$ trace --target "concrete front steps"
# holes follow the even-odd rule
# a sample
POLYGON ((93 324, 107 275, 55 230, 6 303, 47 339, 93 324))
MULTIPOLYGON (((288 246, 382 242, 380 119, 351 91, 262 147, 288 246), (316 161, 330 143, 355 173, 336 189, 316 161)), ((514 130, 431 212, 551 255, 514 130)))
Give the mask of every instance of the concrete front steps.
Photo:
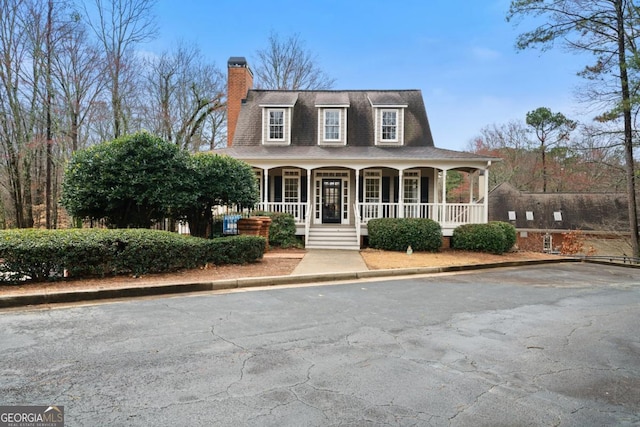
POLYGON ((360 250, 360 245, 357 236, 355 227, 336 226, 312 226, 309 231, 309 235, 308 240, 305 244, 305 248, 310 249, 331 249, 354 250, 360 250))

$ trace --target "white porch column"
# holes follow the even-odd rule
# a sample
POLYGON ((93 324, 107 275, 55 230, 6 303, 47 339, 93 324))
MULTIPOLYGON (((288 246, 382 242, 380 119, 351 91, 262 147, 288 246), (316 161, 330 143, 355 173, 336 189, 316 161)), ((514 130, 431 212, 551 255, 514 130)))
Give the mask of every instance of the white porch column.
MULTIPOLYGON (((362 224, 362 212, 360 212, 359 198, 360 198, 359 190, 360 184, 359 186, 360 178, 360 169, 355 169, 355 198, 354 205, 358 207, 357 212, 358 210, 358 216, 361 218, 356 218, 356 221, 358 221, 362 224)), ((357 222, 356 225, 358 227, 360 226, 357 222)))
POLYGON ((443 169, 442 176, 442 214, 441 223, 445 221, 447 217, 446 214, 446 188, 447 174, 447 170, 443 169))
POLYGON ((308 206, 305 216, 305 223, 307 223, 306 219, 308 215, 311 215, 312 209, 313 211, 312 207, 314 203, 315 195, 311 193, 312 183, 312 170, 308 168, 306 169, 307 177, 307 208, 308 206))
POLYGON ((269 169, 265 167, 264 172, 264 188, 263 197, 264 209, 268 211, 267 202, 268 204, 269 183, 269 169))
POLYGON ((473 203, 474 185, 474 176, 477 172, 477 169, 475 172, 471 173, 469 173, 469 190, 470 188, 469 197, 469 202, 470 204, 473 203))
POLYGON ((398 192, 399 192, 398 198, 399 202, 399 208, 398 217, 400 218, 404 218, 404 170, 402 169, 400 170, 399 171, 399 184, 398 188, 399 188, 398 192))
POLYGON ((487 167, 484 172, 484 200, 483 219, 486 224, 488 221, 488 203, 489 181, 489 166, 491 165, 491 161, 488 161, 487 167))

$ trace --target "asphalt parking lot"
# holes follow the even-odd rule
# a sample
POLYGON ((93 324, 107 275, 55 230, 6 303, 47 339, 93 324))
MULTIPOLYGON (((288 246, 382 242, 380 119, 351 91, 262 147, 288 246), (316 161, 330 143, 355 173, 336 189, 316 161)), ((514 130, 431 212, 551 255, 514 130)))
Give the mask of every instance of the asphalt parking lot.
POLYGON ((569 426, 640 425, 640 269, 590 264, 566 263, 342 284, 245 290, 34 309, 0 310, 0 404, 64 405, 67 425, 319 426, 344 425, 496 426, 501 425, 569 426))

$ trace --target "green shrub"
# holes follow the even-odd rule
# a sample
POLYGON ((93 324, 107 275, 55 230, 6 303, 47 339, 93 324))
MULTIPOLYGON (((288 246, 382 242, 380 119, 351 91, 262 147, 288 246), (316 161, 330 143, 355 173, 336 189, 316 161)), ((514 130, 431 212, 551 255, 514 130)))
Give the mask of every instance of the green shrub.
POLYGON ((515 227, 511 224, 506 222, 500 221, 493 221, 489 223, 497 225, 502 228, 503 232, 505 236, 505 241, 504 252, 508 252, 513 248, 516 243, 517 239, 517 232, 515 227))
POLYGON ((270 217, 272 221, 270 225, 269 236, 269 241, 270 245, 283 248, 299 247, 299 242, 296 236, 296 231, 295 218, 290 214, 286 213, 258 211, 253 214, 257 216, 266 216, 270 217))
POLYGON ((34 281, 50 280, 62 277, 65 271, 72 277, 102 276, 107 275, 161 273, 202 266, 208 263, 223 264, 241 264, 255 261, 261 258, 265 248, 265 238, 254 236, 236 236, 211 240, 179 235, 174 233, 143 229, 70 229, 66 230, 9 230, 0 232, 0 257, 3 261, 0 265, 1 280, 14 282, 28 278, 34 281))
POLYGON ((507 239, 502 227, 494 223, 486 224, 468 224, 462 225, 454 229, 451 241, 451 247, 455 249, 483 252, 487 252, 496 254, 500 254, 504 253, 507 239))
POLYGON ((442 234, 440 225, 436 222, 430 219, 402 218, 383 218, 368 221, 369 246, 373 248, 396 251, 406 251, 409 245, 415 251, 427 251, 436 252, 442 247, 442 234))

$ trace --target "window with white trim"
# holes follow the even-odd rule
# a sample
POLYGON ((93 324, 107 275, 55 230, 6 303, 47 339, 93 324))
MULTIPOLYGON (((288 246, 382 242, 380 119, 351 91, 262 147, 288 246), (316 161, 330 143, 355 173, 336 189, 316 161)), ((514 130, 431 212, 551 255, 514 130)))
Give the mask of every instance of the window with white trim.
POLYGON ((404 108, 376 107, 375 110, 375 145, 403 145, 404 141, 404 108))
POLYGON ((336 109, 325 109, 324 112, 324 141, 340 141, 341 139, 340 131, 341 119, 340 110, 336 109))
POLYGON ((283 187, 284 203, 295 203, 299 202, 300 196, 300 170, 283 170, 283 187))
POLYGON ((366 171, 364 179, 364 203, 379 203, 381 200, 380 196, 381 190, 381 172, 377 171, 366 171))
POLYGON ((366 220, 379 217, 379 204, 381 201, 381 179, 382 175, 381 171, 365 171, 364 176, 364 205, 361 213, 362 217, 366 220))
POLYGON ((268 141, 285 141, 285 109, 268 109, 268 141))
POLYGON ((420 171, 404 171, 404 179, 403 186, 404 190, 403 199, 404 203, 420 203, 420 171))
POLYGON ((381 110, 381 126, 380 131, 381 137, 381 141, 386 142, 397 142, 398 140, 397 132, 398 122, 398 110, 381 110))

